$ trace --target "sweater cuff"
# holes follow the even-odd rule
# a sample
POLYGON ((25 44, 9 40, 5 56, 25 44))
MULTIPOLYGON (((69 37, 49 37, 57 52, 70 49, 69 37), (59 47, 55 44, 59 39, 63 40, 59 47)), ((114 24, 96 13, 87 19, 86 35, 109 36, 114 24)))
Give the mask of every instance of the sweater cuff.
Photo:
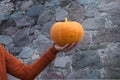
POLYGON ((54 45, 50 47, 46 53, 46 54, 51 60, 55 59, 57 54, 59 51, 56 50, 54 46, 54 45))

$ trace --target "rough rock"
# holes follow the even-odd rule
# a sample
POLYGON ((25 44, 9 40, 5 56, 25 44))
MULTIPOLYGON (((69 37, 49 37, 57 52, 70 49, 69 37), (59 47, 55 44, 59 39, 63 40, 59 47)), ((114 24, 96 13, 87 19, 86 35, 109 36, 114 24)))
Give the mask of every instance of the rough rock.
MULTIPOLYGON (((120 52, 119 54, 120 50, 120 44, 118 43, 111 43, 107 44, 106 48, 100 49, 98 51, 99 56, 100 56, 102 61, 106 67, 118 67, 119 69, 120 65, 120 61, 119 63, 120 57, 120 52)), ((104 42, 104 44, 105 44, 105 43, 104 42)))
POLYGON ((51 41, 46 37, 42 35, 40 35, 32 42, 35 43, 51 43, 51 41))
POLYGON ((115 0, 107 3, 103 2, 98 6, 99 10, 99 11, 104 12, 111 13, 115 14, 113 13, 120 13, 120 0, 115 0))
POLYGON ((53 68, 49 68, 41 75, 41 79, 63 79, 64 77, 64 75, 59 72, 56 72, 53 68))
POLYGON ((13 4, 11 3, 4 3, 0 4, 0 14, 3 13, 5 13, 10 14, 12 10, 13 6, 13 4))
POLYGON ((25 59, 29 58, 38 51, 32 49, 29 47, 23 47, 23 48, 20 54, 19 55, 20 58, 25 59))
POLYGON ((0 21, 7 20, 9 18, 9 14, 7 13, 1 13, 0 16, 0 21))
POLYGON ((72 3, 72 4, 68 6, 69 7, 65 9, 69 12, 68 16, 69 14, 69 19, 72 21, 79 21, 77 22, 81 21, 79 22, 83 21, 84 17, 84 10, 82 6, 80 4, 76 3, 72 3))
POLYGON ((98 69, 91 69, 87 68, 89 69, 82 69, 75 71, 73 71, 70 73, 69 74, 67 77, 67 79, 100 79, 100 73, 98 69))
POLYGON ((55 9, 59 7, 61 1, 59 0, 51 0, 51 2, 45 2, 44 6, 45 10, 50 10, 55 9))
POLYGON ((68 12, 64 9, 59 7, 59 8, 56 9, 56 15, 55 13, 56 19, 56 21, 60 21, 64 20, 65 17, 68 17, 68 12))
POLYGON ((25 28, 22 29, 17 31, 13 38, 13 42, 14 42, 16 46, 24 46, 29 44, 30 42, 29 38, 27 34, 28 29, 27 28, 23 29, 25 28), (19 42, 19 43, 18 44, 18 42, 19 42))
POLYGON ((0 43, 3 44, 7 45, 13 42, 13 39, 9 36, 4 35, 0 35, 0 43))
POLYGON ((97 7, 92 5, 90 5, 86 7, 85 10, 85 16, 90 17, 94 17, 95 14, 97 10, 97 7))
POLYGON ((7 3, 11 1, 9 0, 2 0, 4 1, 0 1, 0 3, 7 3))
POLYGON ((78 0, 78 2, 82 5, 87 5, 91 4, 92 5, 96 5, 100 3, 102 1, 100 0, 78 0))
POLYGON ((24 16, 23 12, 19 11, 14 13, 10 16, 10 19, 14 19, 13 20, 22 18, 24 16))
POLYGON ((27 1, 22 2, 21 6, 20 4, 20 9, 22 10, 26 10, 30 8, 33 4, 33 1, 31 0, 27 1))
POLYGON ((84 29, 95 29, 93 30, 97 29, 100 29, 105 27, 104 23, 105 25, 105 20, 103 18, 99 18, 95 17, 97 18, 89 18, 85 20, 84 20, 82 24, 84 29))
POLYGON ((40 15, 38 14, 40 14, 42 10, 42 6, 40 5, 35 5, 33 6, 27 10, 26 14, 31 17, 36 17, 40 15))
POLYGON ((6 35, 10 36, 14 35, 17 31, 17 28, 16 28, 12 26, 8 27, 7 28, 3 30, 3 34, 6 35))
POLYGON ((60 5, 62 7, 64 7, 68 5, 73 1, 71 0, 61 0, 60 5))
POLYGON ((49 48, 51 45, 50 43, 34 43, 30 45, 31 48, 38 51, 38 53, 40 56, 46 52, 49 48))
POLYGON ((96 43, 105 42, 119 42, 120 40, 120 30, 119 32, 120 28, 118 27, 111 27, 113 28, 108 28, 103 30, 99 30, 101 31, 96 35, 95 40, 96 43))
POLYGON ((116 14, 112 15, 110 19, 114 25, 120 25, 120 14, 116 14))
POLYGON ((12 55, 17 56, 19 55, 22 50, 20 47, 14 47, 9 50, 12 55))
POLYGON ((96 51, 92 50, 94 51, 90 50, 86 50, 86 51, 81 52, 83 53, 75 54, 73 57, 72 65, 73 69, 78 70, 82 68, 90 67, 91 68, 95 69, 99 69, 103 67, 103 65, 99 56, 96 51))
POLYGON ((37 22, 38 25, 43 26, 46 22, 50 21, 51 17, 52 17, 51 12, 52 11, 43 11, 40 15, 37 22))
POLYGON ((35 22, 31 17, 25 16, 19 19, 16 19, 15 22, 16 22, 16 26, 20 28, 33 25, 35 22))
POLYGON ((88 32, 85 32, 84 35, 83 39, 81 40, 77 47, 80 49, 88 49, 90 45, 90 44, 92 41, 92 34, 88 32))
POLYGON ((45 23, 41 31, 44 33, 46 33, 50 34, 50 30, 53 25, 55 22, 56 21, 52 21, 45 23))
POLYGON ((71 62, 72 58, 69 56, 65 56, 61 57, 57 57, 55 60, 54 66, 57 67, 65 68, 67 64, 71 62))
POLYGON ((105 78, 108 79, 120 79, 120 73, 119 75, 120 71, 120 68, 104 68, 106 69, 105 78))
POLYGON ((8 80, 20 80, 16 78, 9 74, 7 74, 7 76, 8 80))

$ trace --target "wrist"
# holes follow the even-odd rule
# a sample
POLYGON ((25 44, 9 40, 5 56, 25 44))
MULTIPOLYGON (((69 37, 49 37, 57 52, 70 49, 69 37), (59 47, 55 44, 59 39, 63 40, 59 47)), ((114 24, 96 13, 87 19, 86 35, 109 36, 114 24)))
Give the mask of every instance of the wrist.
POLYGON ((59 53, 60 52, 55 46, 54 44, 53 46, 52 46, 55 51, 55 53, 59 53))

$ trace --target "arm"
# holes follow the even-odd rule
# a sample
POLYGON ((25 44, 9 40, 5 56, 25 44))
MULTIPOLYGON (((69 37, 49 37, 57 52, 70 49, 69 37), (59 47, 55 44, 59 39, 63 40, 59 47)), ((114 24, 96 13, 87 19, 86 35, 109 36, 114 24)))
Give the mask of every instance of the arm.
POLYGON ((28 66, 23 63, 15 57, 8 53, 8 52, 4 50, 5 51, 6 63, 7 68, 7 72, 12 75, 23 80, 32 80, 41 72, 55 59, 57 51, 56 50, 53 45, 52 47, 47 50, 49 51, 47 51, 42 55, 40 59, 39 59, 33 63, 29 65, 28 66))

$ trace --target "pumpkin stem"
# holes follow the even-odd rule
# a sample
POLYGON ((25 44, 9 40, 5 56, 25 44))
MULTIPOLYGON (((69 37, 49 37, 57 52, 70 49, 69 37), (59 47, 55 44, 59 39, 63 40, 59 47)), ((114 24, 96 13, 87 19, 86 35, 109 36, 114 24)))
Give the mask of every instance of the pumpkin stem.
POLYGON ((68 20, 69 19, 65 18, 65 22, 68 22, 68 20))

